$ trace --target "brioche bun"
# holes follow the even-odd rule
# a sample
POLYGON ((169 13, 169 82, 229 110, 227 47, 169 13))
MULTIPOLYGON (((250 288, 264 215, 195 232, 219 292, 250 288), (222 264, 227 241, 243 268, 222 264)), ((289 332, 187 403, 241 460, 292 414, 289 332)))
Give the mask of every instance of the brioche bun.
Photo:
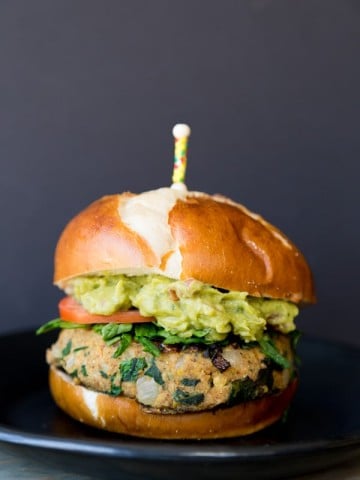
MULTIPOLYGON (((129 193, 106 196, 94 202, 71 220, 65 228, 56 246, 54 280, 57 286, 71 294, 71 279, 86 275, 147 275, 158 274, 177 280, 194 279, 220 289, 247 292, 250 296, 284 300, 295 303, 311 303, 315 301, 314 286, 310 269, 303 256, 294 244, 275 227, 241 205, 219 195, 212 196, 197 192, 189 192, 185 189, 164 188, 137 195, 129 193)), ((163 408, 152 412, 130 396, 102 393, 85 387, 50 362, 49 380, 52 395, 56 403, 72 417, 94 427, 124 434, 157 439, 203 439, 231 437, 253 433, 277 421, 287 408, 296 390, 297 382, 294 378, 292 345, 287 349, 292 368, 286 368, 286 381, 280 389, 270 390, 263 396, 231 406, 223 403, 213 409, 182 413, 165 412, 163 408)), ((262 356, 263 368, 268 368, 262 356)), ((251 372, 252 365, 245 366, 251 372)))
POLYGON ((165 415, 160 413, 148 413, 136 400, 122 396, 115 397, 104 393, 92 391, 80 385, 75 384, 71 377, 54 367, 50 367, 49 374, 49 381, 51 393, 58 406, 75 419, 91 426, 113 432, 147 438, 166 439, 208 439, 225 438, 246 435, 256 432, 278 421, 290 403, 296 390, 297 380, 293 380, 286 389, 279 393, 229 407, 192 413, 186 413, 165 415))
POLYGON ((219 288, 247 292, 252 296, 284 299, 297 303, 312 303, 315 299, 314 289, 311 271, 303 256, 293 243, 276 228, 244 207, 221 196, 211 196, 199 193, 164 188, 139 195, 128 193, 106 196, 96 201, 76 216, 65 228, 59 240, 55 255, 54 283, 64 289, 69 279, 81 275, 108 273, 145 274, 157 273, 176 279, 194 278, 219 288))

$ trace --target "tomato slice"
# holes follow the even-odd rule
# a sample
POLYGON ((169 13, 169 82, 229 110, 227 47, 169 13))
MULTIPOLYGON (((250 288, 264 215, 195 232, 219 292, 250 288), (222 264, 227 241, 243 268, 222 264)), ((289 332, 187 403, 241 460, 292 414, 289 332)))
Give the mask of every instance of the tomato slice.
POLYGON ((77 302, 71 297, 67 296, 60 301, 58 305, 60 317, 62 320, 81 324, 110 323, 138 323, 151 322, 156 319, 153 317, 145 317, 140 314, 138 310, 121 311, 108 315, 92 314, 88 312, 77 302))

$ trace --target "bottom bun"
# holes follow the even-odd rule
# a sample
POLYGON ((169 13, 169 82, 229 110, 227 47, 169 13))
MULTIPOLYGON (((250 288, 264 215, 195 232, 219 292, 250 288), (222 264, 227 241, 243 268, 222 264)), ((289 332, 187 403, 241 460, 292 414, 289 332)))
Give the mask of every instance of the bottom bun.
POLYGON ((297 387, 297 380, 292 381, 286 389, 278 394, 264 397, 260 399, 239 404, 234 406, 214 409, 195 413, 175 414, 148 413, 136 400, 122 396, 113 396, 103 393, 93 391, 74 383, 71 377, 55 367, 50 367, 49 376, 50 389, 55 402, 64 411, 75 419, 88 425, 113 432, 140 437, 159 439, 209 439, 241 436, 253 433, 266 427, 279 420, 291 401, 297 387))

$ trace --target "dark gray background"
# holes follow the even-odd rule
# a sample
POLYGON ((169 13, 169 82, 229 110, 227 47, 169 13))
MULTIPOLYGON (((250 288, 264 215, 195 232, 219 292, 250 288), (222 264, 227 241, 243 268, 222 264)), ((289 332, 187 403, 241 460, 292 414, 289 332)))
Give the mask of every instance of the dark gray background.
POLYGON ((319 300, 316 306, 305 309, 297 324, 303 331, 360 345, 359 296, 359 228, 360 94, 360 2, 353 0, 248 0, 185 0, 177 3, 167 0, 95 1, 3 0, 0 4, 0 190, 1 332, 34 327, 56 316, 60 292, 52 286, 52 258, 57 237, 68 219, 98 196, 130 189, 137 192, 171 184, 173 145, 171 129, 174 122, 189 122, 192 127, 187 182, 190 189, 224 193, 263 215, 286 232, 302 250, 313 268, 319 300))

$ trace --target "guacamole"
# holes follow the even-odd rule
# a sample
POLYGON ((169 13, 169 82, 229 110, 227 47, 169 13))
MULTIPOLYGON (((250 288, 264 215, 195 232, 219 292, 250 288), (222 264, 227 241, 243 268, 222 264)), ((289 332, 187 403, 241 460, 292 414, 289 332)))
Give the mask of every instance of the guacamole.
POLYGON ((247 342, 259 340, 268 324, 283 333, 287 333, 295 329, 294 319, 298 313, 298 307, 287 301, 251 297, 245 292, 223 291, 196 280, 175 280, 158 275, 131 276, 123 275, 110 275, 108 276, 92 276, 75 278, 70 282, 68 291, 89 313, 108 315, 120 310, 127 310, 131 307, 137 308, 143 316, 152 316, 156 318, 156 324, 173 334, 185 339, 193 336, 202 337, 207 341, 214 342, 224 340, 229 333, 237 335, 247 342))

